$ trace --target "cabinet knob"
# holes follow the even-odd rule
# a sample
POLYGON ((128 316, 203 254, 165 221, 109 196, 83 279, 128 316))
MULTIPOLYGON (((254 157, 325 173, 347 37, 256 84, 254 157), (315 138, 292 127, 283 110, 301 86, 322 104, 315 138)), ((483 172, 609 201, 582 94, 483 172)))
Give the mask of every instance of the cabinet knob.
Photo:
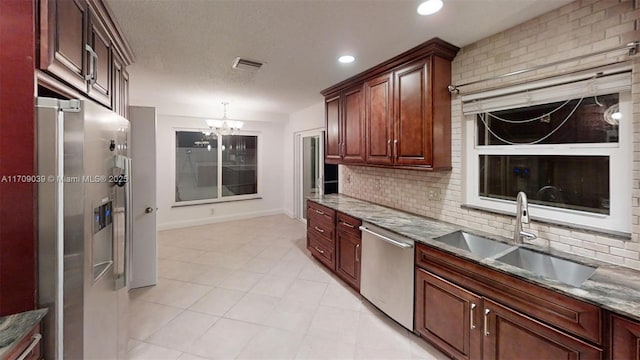
POLYGON ((146 209, 145 207, 145 213, 148 214, 152 213, 155 210, 151 207, 147 207, 146 209))

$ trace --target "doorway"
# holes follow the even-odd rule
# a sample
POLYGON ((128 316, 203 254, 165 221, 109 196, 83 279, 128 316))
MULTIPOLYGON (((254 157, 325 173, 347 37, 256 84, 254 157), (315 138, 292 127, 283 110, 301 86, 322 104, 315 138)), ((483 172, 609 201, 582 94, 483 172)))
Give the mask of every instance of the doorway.
MULTIPOLYGON (((301 132, 295 134, 295 176, 294 197, 295 217, 306 223, 306 199, 308 196, 321 195, 325 194, 325 175, 324 152, 324 131, 320 129, 301 132)), ((330 192, 337 192, 337 188, 336 190, 330 192)))

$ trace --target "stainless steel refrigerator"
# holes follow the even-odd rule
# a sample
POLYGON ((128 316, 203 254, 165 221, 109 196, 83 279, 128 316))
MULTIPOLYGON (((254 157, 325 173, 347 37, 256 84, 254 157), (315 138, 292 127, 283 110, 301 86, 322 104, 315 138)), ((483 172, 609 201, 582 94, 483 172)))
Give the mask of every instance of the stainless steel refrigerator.
POLYGON ((129 247, 131 228, 130 204, 131 194, 131 162, 128 157, 129 121, 90 101, 37 98, 36 107, 37 118, 38 204, 38 297, 40 306, 50 308, 44 323, 44 358, 49 359, 108 359, 123 358, 126 350, 127 334, 129 247))

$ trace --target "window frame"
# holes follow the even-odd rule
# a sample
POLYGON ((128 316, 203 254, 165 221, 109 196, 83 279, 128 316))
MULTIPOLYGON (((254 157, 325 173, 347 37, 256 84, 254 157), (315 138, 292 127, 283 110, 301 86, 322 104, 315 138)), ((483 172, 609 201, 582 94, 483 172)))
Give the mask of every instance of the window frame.
MULTIPOLYGON (((478 133, 476 116, 480 111, 462 114, 463 123, 462 127, 465 158, 463 164, 463 203, 468 207, 502 213, 515 214, 516 208, 515 200, 496 199, 480 195, 480 175, 479 163, 481 155, 546 155, 609 156, 610 214, 604 214, 529 203, 531 219, 562 225, 577 226, 585 229, 610 232, 622 235, 630 235, 632 228, 631 210, 633 139, 633 116, 631 91, 630 87, 617 91, 596 90, 593 95, 603 95, 607 93, 619 93, 620 110, 624 119, 620 121, 618 143, 587 143, 518 145, 478 145, 478 133)), ((564 93, 554 94, 554 86, 548 88, 550 98, 563 97, 564 93)), ((507 87, 504 94, 514 94, 507 87)), ((501 105, 503 109, 508 109, 507 102, 501 105)), ((522 107, 517 105, 510 108, 522 107)))
MULTIPOLYGON (((248 194, 231 196, 222 196, 222 152, 221 148, 223 136, 218 135, 217 168, 217 198, 181 201, 177 202, 175 198, 176 180, 176 136, 177 132, 200 132, 204 133, 212 131, 207 128, 189 128, 175 127, 171 129, 173 133, 172 142, 172 160, 171 167, 173 191, 172 196, 172 203, 171 207, 179 207, 231 202, 248 200, 261 199, 262 179, 262 136, 261 132, 255 131, 242 130, 232 135, 247 136, 255 136, 257 139, 257 150, 256 158, 257 164, 256 175, 257 179, 256 186, 256 193, 252 194, 248 194)), ((231 135, 223 135, 226 136, 233 136, 231 135)))

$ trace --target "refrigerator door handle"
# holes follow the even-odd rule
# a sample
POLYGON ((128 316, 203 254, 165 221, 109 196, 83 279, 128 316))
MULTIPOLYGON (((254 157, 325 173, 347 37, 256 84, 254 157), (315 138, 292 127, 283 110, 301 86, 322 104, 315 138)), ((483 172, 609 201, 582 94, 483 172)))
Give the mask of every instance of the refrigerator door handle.
POLYGON ((125 281, 125 286, 129 286, 129 281, 131 277, 130 270, 131 269, 130 262, 130 256, 132 237, 133 214, 132 213, 133 208, 132 199, 132 159, 128 156, 126 164, 127 168, 126 169, 127 181, 125 189, 126 195, 125 194, 126 209, 125 216, 126 220, 125 225, 125 247, 124 251, 125 257, 125 269, 124 273, 125 281))
POLYGON ((122 244, 118 244, 118 246, 123 248, 118 249, 117 254, 120 254, 117 258, 115 289, 118 290, 127 286, 129 282, 129 271, 130 267, 129 260, 129 253, 132 230, 132 219, 131 206, 132 202, 131 191, 132 187, 131 185, 132 181, 131 174, 132 160, 127 157, 121 156, 121 159, 124 160, 124 173, 125 177, 123 187, 124 185, 124 240, 122 244))

